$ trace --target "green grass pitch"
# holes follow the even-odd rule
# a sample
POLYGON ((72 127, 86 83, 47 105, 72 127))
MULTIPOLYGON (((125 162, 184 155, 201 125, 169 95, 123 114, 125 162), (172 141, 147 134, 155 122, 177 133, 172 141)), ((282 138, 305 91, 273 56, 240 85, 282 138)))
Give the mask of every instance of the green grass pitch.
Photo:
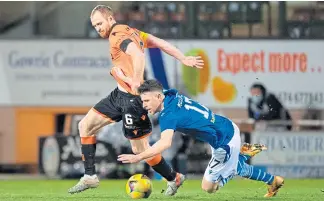
MULTIPOLYGON (((125 193, 126 180, 102 180, 98 188, 89 190, 78 194, 70 195, 67 192, 68 188, 75 184, 76 180, 13 180, 9 181, 0 181, 0 201, 7 201, 13 200, 18 201, 53 201, 62 200, 67 201, 71 200, 78 201, 108 201, 131 200, 125 193)), ((187 180, 174 197, 166 197, 161 192, 167 184, 163 181, 153 181, 153 191, 148 200, 191 200, 210 201, 214 200, 221 201, 232 201, 236 200, 240 201, 244 200, 248 201, 259 200, 269 200, 269 198, 262 197, 266 192, 266 185, 262 183, 243 179, 236 179, 229 182, 228 184, 215 194, 208 194, 202 191, 200 187, 201 180, 187 180)), ((283 188, 279 191, 278 195, 270 200, 287 201, 304 201, 308 200, 315 201, 324 201, 324 180, 286 180, 283 188)))

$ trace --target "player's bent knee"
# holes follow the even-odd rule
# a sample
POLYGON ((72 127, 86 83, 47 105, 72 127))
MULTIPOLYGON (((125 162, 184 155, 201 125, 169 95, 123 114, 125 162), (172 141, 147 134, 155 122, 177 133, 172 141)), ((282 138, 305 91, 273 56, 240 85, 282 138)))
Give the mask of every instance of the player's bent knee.
POLYGON ((91 136, 95 134, 94 129, 94 127, 92 123, 85 117, 86 118, 84 118, 78 123, 78 127, 80 135, 80 137, 86 137, 91 136))
POLYGON ((204 191, 211 194, 212 193, 214 193, 214 190, 210 188, 202 188, 204 191))
POLYGON ((202 190, 204 190, 206 192, 211 194, 212 193, 216 193, 218 189, 216 186, 216 188, 212 186, 213 187, 210 187, 202 186, 202 190))
POLYGON ((87 137, 86 126, 84 119, 84 117, 78 124, 79 133, 80 137, 87 137))
POLYGON ((78 126, 81 138, 82 137, 84 137, 93 136, 97 134, 98 130, 104 126, 109 124, 113 122, 111 119, 102 117, 92 110, 90 110, 84 118, 79 122, 78 126))
POLYGON ((204 191, 208 193, 215 193, 218 189, 218 183, 213 183, 203 180, 201 187, 203 191, 204 191))

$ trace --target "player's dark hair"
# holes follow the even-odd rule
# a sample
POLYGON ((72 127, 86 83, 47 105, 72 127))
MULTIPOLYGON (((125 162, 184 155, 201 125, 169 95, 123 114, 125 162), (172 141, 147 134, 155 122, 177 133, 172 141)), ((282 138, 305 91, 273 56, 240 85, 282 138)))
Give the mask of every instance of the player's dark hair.
POLYGON ((152 80, 154 79, 150 80, 146 80, 143 84, 142 83, 138 89, 138 93, 141 94, 146 92, 157 91, 161 92, 163 91, 163 87, 161 83, 156 80, 152 80))

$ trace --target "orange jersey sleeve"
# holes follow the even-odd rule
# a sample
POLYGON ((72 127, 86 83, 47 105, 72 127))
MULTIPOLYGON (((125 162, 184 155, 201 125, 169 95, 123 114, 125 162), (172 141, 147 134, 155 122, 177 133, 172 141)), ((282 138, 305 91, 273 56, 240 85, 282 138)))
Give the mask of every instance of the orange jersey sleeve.
MULTIPOLYGON (((127 77, 133 77, 134 70, 132 60, 130 55, 126 54, 127 46, 132 42, 136 44, 139 49, 144 52, 144 50, 146 43, 147 34, 144 33, 125 25, 118 24, 112 28, 109 38, 110 48, 110 52, 112 60, 113 65, 121 70, 123 74, 127 77)), ((119 78, 115 72, 111 71, 111 75, 115 78, 118 83, 130 93, 132 93, 129 85, 119 78)), ((143 80, 143 77, 139 79, 143 80)))

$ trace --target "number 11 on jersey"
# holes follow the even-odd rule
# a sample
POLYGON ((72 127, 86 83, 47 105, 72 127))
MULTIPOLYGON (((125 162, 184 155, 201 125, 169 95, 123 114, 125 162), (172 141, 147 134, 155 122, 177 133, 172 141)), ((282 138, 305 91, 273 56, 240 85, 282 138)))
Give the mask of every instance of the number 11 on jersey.
POLYGON ((194 110, 199 113, 203 115, 204 117, 204 118, 208 119, 209 115, 209 109, 206 107, 198 103, 196 103, 197 106, 199 105, 199 106, 203 108, 204 109, 199 109, 199 108, 195 106, 194 107, 194 103, 188 98, 184 96, 185 102, 184 107, 188 110, 194 110))

